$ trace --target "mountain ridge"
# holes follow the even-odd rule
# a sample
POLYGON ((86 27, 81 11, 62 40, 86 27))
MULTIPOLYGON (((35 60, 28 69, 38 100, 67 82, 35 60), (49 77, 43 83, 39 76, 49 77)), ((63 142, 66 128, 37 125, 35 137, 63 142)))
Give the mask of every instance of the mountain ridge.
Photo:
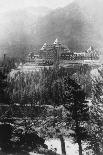
POLYGON ((5 53, 10 53, 15 56, 18 55, 22 56, 25 52, 30 51, 31 51, 35 48, 40 48, 46 41, 51 44, 57 38, 62 42, 67 45, 69 49, 74 50, 81 51, 89 48, 92 44, 95 48, 99 48, 103 47, 102 42, 103 44, 103 28, 102 30, 103 24, 103 11, 102 2, 103 1, 99 0, 99 4, 97 0, 86 0, 82 4, 81 0, 77 0, 64 7, 55 9, 53 10, 46 8, 39 8, 40 12, 38 10, 35 17, 35 12, 34 8, 26 8, 20 11, 15 12, 15 11, 8 14, 7 15, 4 19, 0 20, 0 46, 3 51, 2 53, 7 52, 5 53))

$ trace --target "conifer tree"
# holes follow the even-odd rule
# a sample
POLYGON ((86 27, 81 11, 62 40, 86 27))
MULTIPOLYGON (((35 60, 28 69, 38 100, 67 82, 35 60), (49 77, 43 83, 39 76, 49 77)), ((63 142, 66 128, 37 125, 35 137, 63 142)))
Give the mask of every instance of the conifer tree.
POLYGON ((103 79, 102 79, 103 77, 101 72, 99 71, 102 78, 98 79, 93 79, 92 88, 92 105, 90 107, 90 119, 89 128, 88 130, 90 135, 89 144, 89 148, 93 150, 93 154, 96 155, 102 155, 103 153, 103 79))
POLYGON ((82 155, 82 141, 87 140, 87 138, 88 134, 86 129, 87 123, 89 119, 89 109, 86 100, 86 95, 79 85, 73 80, 68 76, 63 76, 63 74, 60 78, 59 73, 58 71, 58 73, 54 71, 49 73, 49 76, 41 82, 41 86, 40 89, 42 104, 50 104, 55 107, 62 105, 66 109, 68 113, 66 117, 67 117, 66 122, 67 126, 69 126, 74 132, 75 133, 71 135, 74 139, 75 142, 78 143, 79 147, 79 155, 82 155))

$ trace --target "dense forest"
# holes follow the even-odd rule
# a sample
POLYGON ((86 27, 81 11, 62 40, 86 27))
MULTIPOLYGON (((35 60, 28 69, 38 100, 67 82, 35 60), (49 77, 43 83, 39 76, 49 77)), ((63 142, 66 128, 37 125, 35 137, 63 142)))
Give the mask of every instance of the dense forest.
POLYGON ((50 150, 48 150, 45 143, 45 139, 54 138, 58 138, 61 142, 61 146, 62 154, 66 155, 65 144, 65 138, 71 138, 73 143, 77 143, 78 145, 79 155, 83 155, 84 152, 92 152, 89 154, 98 155, 103 155, 103 106, 102 102, 103 90, 103 74, 101 70, 97 69, 99 73, 100 77, 95 77, 91 76, 91 67, 87 65, 80 66, 77 70, 61 68, 56 67, 47 69, 45 68, 39 71, 31 72, 26 73, 19 71, 12 76, 10 76, 10 70, 6 68, 12 64, 10 68, 13 68, 14 61, 12 60, 7 63, 10 65, 3 65, 3 69, 0 73, 0 111, 0 122, 1 120, 0 129, 0 138, 0 146, 3 151, 22 150, 27 152, 35 150, 37 152, 43 151, 47 154, 51 154, 50 150), (2 132, 7 133, 4 139, 2 132), (85 143, 85 149, 83 146, 85 143), (12 124, 12 129, 10 128, 12 124))

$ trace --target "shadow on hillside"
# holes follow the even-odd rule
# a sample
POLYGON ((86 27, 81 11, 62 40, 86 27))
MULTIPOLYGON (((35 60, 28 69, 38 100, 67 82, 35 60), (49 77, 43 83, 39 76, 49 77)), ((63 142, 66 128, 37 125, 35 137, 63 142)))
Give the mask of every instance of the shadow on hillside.
POLYGON ((11 152, 13 153, 10 152, 6 152, 0 151, 0 155, 31 155, 27 152, 22 152, 24 151, 18 152, 11 152))
POLYGON ((47 150, 42 151, 38 151, 39 154, 48 155, 61 155, 59 154, 58 154, 54 151, 46 149, 47 150))
MULTIPOLYGON (((9 152, 6 152, 0 151, 0 155, 30 155, 30 153, 28 152, 23 151, 17 152, 11 152, 13 153, 9 152)), ((32 153, 32 155, 34 154, 35 155, 59 155, 61 154, 57 154, 57 153, 50 150, 45 150, 47 151, 40 151, 32 153)))

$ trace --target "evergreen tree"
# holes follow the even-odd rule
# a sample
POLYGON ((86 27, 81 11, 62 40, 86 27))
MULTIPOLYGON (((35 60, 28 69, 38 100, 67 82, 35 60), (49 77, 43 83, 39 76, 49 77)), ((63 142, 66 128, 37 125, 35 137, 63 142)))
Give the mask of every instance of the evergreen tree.
POLYGON ((1 69, 0 71, 0 103, 7 103, 7 99, 9 98, 6 98, 7 96, 5 92, 5 90, 7 87, 7 81, 6 80, 7 78, 5 74, 4 75, 1 69))
MULTIPOLYGON (((103 79, 99 80, 101 79, 95 79, 94 81, 93 79, 92 88, 92 105, 90 107, 90 119, 89 128, 88 130, 90 135, 89 144, 89 148, 93 150, 93 154, 96 155, 102 155, 103 153, 103 79)), ((102 73, 101 74, 102 76, 102 73)))
POLYGON ((40 89, 42 104, 50 104, 54 107, 60 106, 61 105, 65 107, 68 112, 67 117, 67 122, 66 120, 67 126, 69 126, 74 132, 75 133, 70 136, 74 137, 74 140, 77 144, 78 142, 79 148, 79 155, 82 155, 82 141, 87 140, 87 131, 86 129, 87 123, 89 119, 89 109, 86 100, 86 95, 79 85, 73 80, 68 77, 70 76, 63 76, 63 73, 61 77, 59 76, 59 72, 57 71, 52 71, 54 72, 49 72, 49 74, 46 79, 42 79, 40 89))

